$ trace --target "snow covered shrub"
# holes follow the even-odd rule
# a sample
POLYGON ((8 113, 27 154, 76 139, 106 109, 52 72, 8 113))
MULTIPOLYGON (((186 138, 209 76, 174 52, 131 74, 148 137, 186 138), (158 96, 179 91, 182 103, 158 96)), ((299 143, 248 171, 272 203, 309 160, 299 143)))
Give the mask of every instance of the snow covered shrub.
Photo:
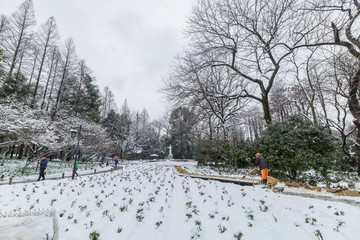
POLYGON ((263 133, 262 137, 255 141, 253 147, 253 152, 261 152, 266 158, 270 167, 272 175, 280 175, 284 174, 293 179, 297 177, 299 173, 308 170, 313 169, 325 176, 330 166, 330 164, 337 152, 337 138, 331 135, 331 131, 324 126, 318 125, 313 125, 311 121, 305 120, 299 116, 292 116, 282 122, 275 122, 268 124, 267 128, 263 133))

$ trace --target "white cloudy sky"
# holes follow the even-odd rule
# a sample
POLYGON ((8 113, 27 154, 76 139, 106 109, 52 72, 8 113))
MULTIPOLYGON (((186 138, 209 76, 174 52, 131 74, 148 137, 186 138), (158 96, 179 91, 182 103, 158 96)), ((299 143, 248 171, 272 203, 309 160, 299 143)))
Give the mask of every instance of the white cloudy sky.
MULTIPOLYGON (((38 24, 42 24, 51 16, 55 17, 62 42, 70 37, 74 40, 79 58, 86 60, 88 66, 92 69, 101 90, 107 85, 114 93, 116 102, 119 107, 127 100, 130 108, 136 110, 146 109, 150 115, 151 119, 158 119, 165 112, 166 106, 159 91, 163 78, 167 76, 170 64, 174 62, 175 55, 181 51, 184 44, 182 32, 186 25, 186 18, 190 13, 195 0, 33 0, 35 15, 38 24)), ((25 0, 0 0, 0 14, 11 15, 25 0)))

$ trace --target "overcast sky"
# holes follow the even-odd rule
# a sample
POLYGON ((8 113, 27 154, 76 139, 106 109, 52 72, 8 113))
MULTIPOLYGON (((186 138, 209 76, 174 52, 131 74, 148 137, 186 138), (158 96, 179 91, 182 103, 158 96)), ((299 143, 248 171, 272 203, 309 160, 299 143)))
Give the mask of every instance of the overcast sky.
MULTIPOLYGON (((168 75, 170 65, 174 62, 175 55, 181 51, 184 45, 183 35, 182 33, 186 26, 186 18, 190 13, 195 0, 33 0, 36 20, 38 25, 43 24, 51 15, 55 17, 62 42, 71 37, 74 40, 78 57, 84 59, 96 78, 96 82, 101 91, 107 85, 114 94, 117 105, 121 108, 126 98, 131 109, 141 111, 144 107, 148 112, 152 120, 160 118, 167 108, 159 89, 162 85, 162 79, 168 75)), ((0 0, 0 14, 11 15, 25 0, 0 0)))

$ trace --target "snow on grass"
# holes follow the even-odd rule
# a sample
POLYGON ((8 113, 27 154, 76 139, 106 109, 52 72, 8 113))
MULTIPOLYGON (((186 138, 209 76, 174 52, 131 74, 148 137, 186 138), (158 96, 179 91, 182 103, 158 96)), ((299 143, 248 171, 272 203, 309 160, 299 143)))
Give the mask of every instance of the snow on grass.
MULTIPOLYGON (((40 167, 36 161, 32 163, 27 167, 26 171, 22 175, 22 170, 26 162, 25 160, 7 159, 4 164, 4 166, 0 166, 0 177, 4 174, 4 178, 0 181, 8 182, 11 176, 13 178, 13 182, 21 180, 32 179, 37 179, 39 175, 40 167)), ((62 162, 58 160, 53 160, 48 163, 46 170, 46 176, 55 176, 60 177, 64 172, 66 176, 71 175, 73 170, 74 162, 72 161, 66 162, 62 162)), ((90 173, 95 168, 100 169, 99 162, 91 162, 85 163, 80 161, 78 164, 79 168, 77 172, 90 173)), ((105 164, 100 168, 109 169, 112 167, 106 168, 105 164)))
MULTIPOLYGON (((176 240, 193 239, 261 239, 265 237, 270 240, 293 239, 330 239, 358 239, 360 232, 359 224, 360 208, 341 203, 277 194, 262 186, 248 187, 214 181, 207 181, 179 176, 174 170, 173 166, 166 163, 159 163, 133 164, 121 171, 81 177, 75 179, 51 180, 32 183, 0 186, 0 211, 25 211, 31 209, 55 208, 60 228, 60 239, 89 239, 89 235, 95 232, 101 235, 98 239, 172 239, 176 240)), ((0 221, 0 232, 2 232, 2 225, 0 221)), ((40 231, 39 236, 44 234, 40 231)))

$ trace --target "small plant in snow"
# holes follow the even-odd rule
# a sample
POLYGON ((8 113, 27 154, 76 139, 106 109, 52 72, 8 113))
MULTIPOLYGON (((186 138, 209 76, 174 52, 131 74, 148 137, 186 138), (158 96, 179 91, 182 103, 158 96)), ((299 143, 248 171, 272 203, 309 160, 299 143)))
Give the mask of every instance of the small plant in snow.
POLYGON ((268 206, 259 206, 259 209, 263 212, 267 212, 269 210, 268 206))
POLYGON ((248 226, 251 227, 253 227, 253 224, 249 222, 248 221, 248 226))
POLYGON ((305 220, 306 223, 310 223, 310 219, 311 221, 311 225, 314 225, 317 221, 317 219, 315 218, 311 218, 311 219, 307 217, 305 220))
MULTIPOLYGON (((71 207, 72 207, 76 204, 77 200, 76 198, 73 202, 72 200, 71 207)), ((55 199, 55 201, 56 201, 56 200, 55 199)))
POLYGON ((209 216, 210 219, 214 219, 215 215, 210 213, 209 216))
POLYGON ((321 230, 317 230, 314 232, 315 236, 319 239, 317 240, 323 240, 323 237, 320 231, 321 230))
POLYGON ((109 210, 106 210, 103 212, 103 216, 108 216, 109 212, 109 210))
POLYGON ((197 226, 197 230, 200 231, 201 231, 201 222, 199 221, 195 221, 195 225, 197 226))
POLYGON ((164 222, 160 221, 157 221, 159 222, 155 222, 157 223, 155 224, 157 228, 164 222))
POLYGON ((235 204, 234 203, 231 199, 230 199, 229 199, 227 204, 229 208, 230 207, 235 204))
POLYGON ((192 236, 191 235, 191 239, 195 239, 200 237, 200 234, 198 232, 194 232, 192 236))
POLYGON ((340 215, 344 216, 346 214, 342 211, 340 211, 340 214, 337 210, 336 212, 335 210, 334 215, 339 216, 340 215))
POLYGON ((56 200, 57 202, 57 199, 52 199, 51 202, 50 206, 51 204, 51 207, 56 200))
POLYGON ((87 208, 86 204, 85 206, 79 206, 81 212, 83 212, 86 208, 87 210, 87 208))
POLYGON ((141 214, 137 214, 136 216, 136 220, 139 222, 141 222, 144 218, 145 217, 141 214))
POLYGON ((188 209, 191 207, 192 201, 188 201, 190 202, 186 202, 186 205, 188 209))
POLYGON ((120 207, 120 211, 122 212, 127 211, 127 206, 122 206, 124 207, 120 207))
POLYGON ((117 232, 117 233, 121 233, 122 231, 122 227, 118 227, 117 232))
POLYGON ((89 234, 89 238, 92 240, 98 240, 100 236, 100 234, 95 231, 89 234))
POLYGON ((234 234, 234 238, 238 239, 236 240, 242 240, 240 239, 244 236, 243 235, 240 231, 238 234, 234 234))
POLYGON ((333 231, 339 232, 339 227, 343 225, 344 224, 346 223, 340 220, 338 220, 336 219, 338 223, 336 227, 332 229, 335 230, 333 231))
POLYGON ((186 215, 188 219, 187 218, 187 222, 191 217, 192 219, 192 214, 191 213, 187 213, 186 215))
POLYGON ((252 213, 248 213, 247 217, 251 220, 253 220, 254 219, 254 215, 252 213))
POLYGON ((220 233, 224 233, 227 229, 225 226, 221 226, 221 224, 219 224, 218 227, 220 233))

